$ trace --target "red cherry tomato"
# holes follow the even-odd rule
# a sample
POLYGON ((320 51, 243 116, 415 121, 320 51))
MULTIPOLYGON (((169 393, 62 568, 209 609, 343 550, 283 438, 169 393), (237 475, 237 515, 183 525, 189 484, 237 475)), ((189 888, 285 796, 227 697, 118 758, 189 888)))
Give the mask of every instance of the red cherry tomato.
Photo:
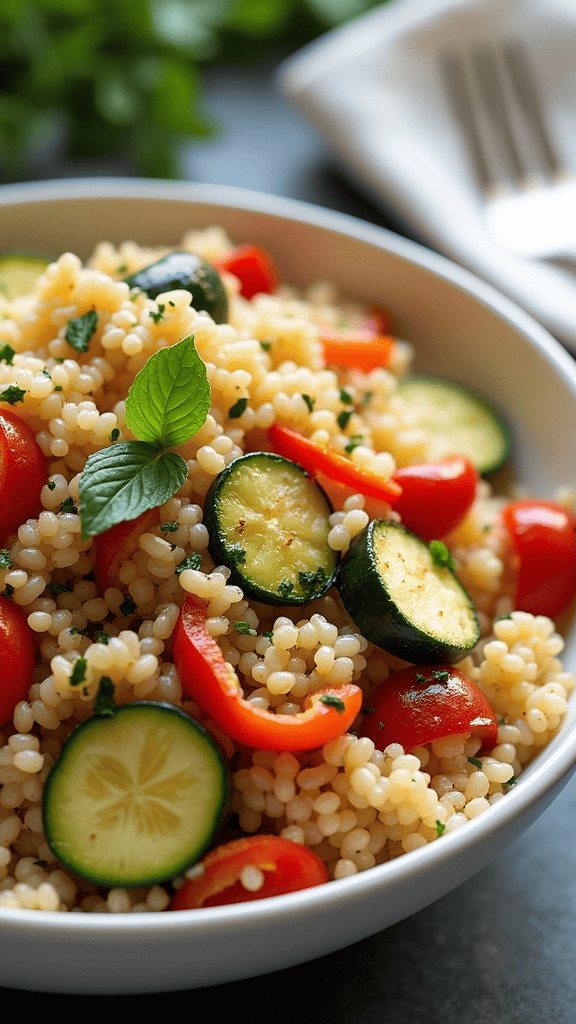
POLYGON ((410 530, 426 540, 440 539, 450 533, 462 520, 475 499, 479 476, 472 462, 463 456, 452 455, 434 463, 403 467, 393 473, 393 480, 401 486, 403 492, 392 502, 394 510, 400 514, 403 524, 410 530))
POLYGON ((407 750, 440 739, 468 732, 480 737, 489 750, 496 745, 498 728, 495 715, 485 696, 471 680, 452 665, 443 663, 425 666, 411 666, 391 675, 377 686, 367 701, 370 710, 365 714, 360 733, 372 739, 379 750, 383 750, 391 743, 399 743, 407 750))
POLYGON ((313 887, 328 881, 328 873, 325 865, 313 851, 291 841, 272 835, 261 835, 234 840, 215 849, 204 858, 202 875, 185 883, 173 899, 170 910, 183 910, 253 901, 313 887), (264 885, 255 891, 247 890, 239 879, 242 869, 249 866, 257 867, 264 873, 264 885))
POLYGON ((0 675, 0 727, 10 721, 16 704, 26 698, 33 681, 35 658, 34 635, 29 626, 24 612, 10 600, 0 594, 0 658, 2 669, 0 675))
POLYGON ((96 537, 96 553, 95 578, 99 593, 103 594, 108 587, 118 587, 122 589, 123 585, 120 580, 119 573, 122 562, 129 560, 139 547, 139 537, 158 522, 158 508, 154 508, 144 512, 135 519, 119 523, 96 537))
POLYGON ((519 560, 516 582, 515 608, 537 615, 543 615, 554 618, 564 610, 576 594, 576 517, 562 505, 553 501, 526 499, 511 503, 504 509, 503 518, 519 560))
POLYGON ((278 286, 279 280, 275 266, 270 256, 260 247, 253 245, 243 245, 227 253, 224 258, 214 262, 217 269, 227 271, 239 279, 241 286, 241 293, 247 300, 260 293, 273 293, 278 286))
POLYGON ((28 424, 15 413, 3 408, 0 412, 0 539, 7 537, 29 518, 35 517, 41 506, 40 494, 47 479, 47 462, 36 440, 35 434, 28 424))

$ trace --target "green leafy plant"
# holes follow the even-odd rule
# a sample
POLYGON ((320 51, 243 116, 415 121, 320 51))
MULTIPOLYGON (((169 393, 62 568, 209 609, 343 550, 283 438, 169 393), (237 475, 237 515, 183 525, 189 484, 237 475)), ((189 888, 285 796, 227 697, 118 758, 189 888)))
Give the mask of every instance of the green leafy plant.
POLYGON ((127 0, 4 0, 0 5, 0 64, 3 68, 0 89, 0 167, 5 181, 33 176, 35 163, 59 145, 70 158, 87 159, 122 153, 139 174, 177 178, 179 169, 178 153, 182 139, 210 135, 216 127, 204 109, 202 97, 202 69, 211 62, 228 57, 251 60, 264 43, 278 41, 295 49, 328 29, 372 8, 377 0, 127 0))

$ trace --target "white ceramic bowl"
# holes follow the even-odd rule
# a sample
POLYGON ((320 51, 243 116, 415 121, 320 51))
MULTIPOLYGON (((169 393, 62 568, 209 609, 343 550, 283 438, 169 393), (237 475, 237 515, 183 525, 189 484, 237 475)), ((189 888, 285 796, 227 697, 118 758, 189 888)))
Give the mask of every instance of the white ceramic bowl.
MULTIPOLYGON (((576 364, 542 328, 496 291, 443 258, 387 232, 351 218, 295 202, 231 188, 146 181, 96 179, 0 187, 0 238, 5 249, 27 248, 55 254, 68 250, 86 258, 97 241, 131 239, 144 244, 176 244, 186 228, 223 224, 236 242, 253 241, 272 251, 284 280, 302 285, 323 277, 337 280, 349 293, 393 308, 401 335, 416 344, 417 366, 473 382, 505 411, 514 431, 515 476, 545 497, 559 484, 576 480, 576 364)), ((356 876, 291 895, 234 906, 166 914, 89 915, 0 910, 0 985, 31 990, 71 993, 140 993, 191 988, 244 978, 293 965, 336 950, 379 931, 421 909, 462 883, 526 829, 559 793, 576 766, 575 701, 562 731, 523 775, 504 800, 465 827, 424 848, 356 876)), ((569 635, 565 655, 567 668, 576 670, 576 635, 569 635)))

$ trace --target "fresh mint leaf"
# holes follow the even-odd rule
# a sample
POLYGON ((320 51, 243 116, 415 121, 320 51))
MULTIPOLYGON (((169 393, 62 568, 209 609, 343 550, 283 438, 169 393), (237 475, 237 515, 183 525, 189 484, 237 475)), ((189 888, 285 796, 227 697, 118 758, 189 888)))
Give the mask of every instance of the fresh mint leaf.
POLYGON ((189 336, 175 345, 160 350, 150 357, 133 382, 126 403, 126 421, 128 426, 141 441, 164 447, 174 447, 187 441, 204 423, 210 407, 210 391, 205 365, 196 352, 193 336, 189 336))
POLYGON ((132 520, 146 510, 157 507, 167 501, 184 482, 188 471, 186 462, 176 453, 164 451, 156 445, 141 441, 126 441, 101 449, 90 456, 80 477, 80 495, 82 530, 82 539, 96 535, 125 520, 132 520))
POLYGON ((90 341, 97 328, 98 322, 97 312, 93 309, 88 311, 80 317, 70 320, 65 333, 65 339, 68 344, 81 354, 88 351, 90 341))

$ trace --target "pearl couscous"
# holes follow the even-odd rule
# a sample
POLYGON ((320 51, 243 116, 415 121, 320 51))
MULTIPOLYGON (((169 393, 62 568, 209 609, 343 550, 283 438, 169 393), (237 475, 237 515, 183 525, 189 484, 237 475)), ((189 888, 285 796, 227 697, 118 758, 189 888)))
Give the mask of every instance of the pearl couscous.
MULTIPOLYGON (((222 273, 229 304, 228 322, 215 323, 207 312, 193 308, 188 291, 176 289, 153 299, 122 280, 169 252, 128 243, 99 245, 86 265, 69 252, 48 266, 31 294, 0 302, 0 346, 14 350, 13 359, 0 361, 0 389, 21 388, 22 399, 10 408, 32 428, 49 468, 39 511, 5 539, 0 588, 23 612, 36 640, 36 662, 32 685, 0 732, 0 908, 113 913, 168 910, 173 892, 202 871, 198 864, 166 884, 105 890, 70 873, 56 859, 43 831, 43 785, 74 726, 89 719, 101 676, 113 681, 116 702, 157 701, 174 705, 202 723, 219 743, 234 778, 229 835, 274 834, 311 848, 325 864, 330 878, 341 879, 419 848, 460 827, 501 800, 533 755, 545 746, 560 726, 575 681, 558 660, 564 644, 550 617, 514 610, 508 548, 499 513, 506 502, 483 481, 467 514, 446 540, 458 577, 474 602, 482 639, 455 664, 486 695, 498 719, 497 744, 486 754, 480 738, 467 732, 408 749, 393 741, 381 751, 360 729, 362 712, 346 733, 311 751, 248 749, 228 738, 184 692, 171 645, 184 601, 190 594, 206 603, 206 628, 254 708, 297 716, 306 698, 325 687, 358 686, 367 705, 376 686, 405 664, 363 636, 345 610, 335 587, 306 605, 279 607, 252 599, 231 578, 230 567, 213 563, 204 516, 207 494, 218 475, 245 453, 269 451, 268 429, 278 421, 324 448, 329 444, 358 467, 387 481, 398 468, 438 456, 432 440, 396 386, 412 367, 412 345, 396 340, 388 366, 364 372, 325 365, 320 335, 323 328, 362 327, 367 311, 322 281, 301 293, 287 286, 245 299, 233 274, 222 273), (156 511, 131 552, 119 563, 117 583, 100 590, 94 575, 98 537, 83 538, 80 505, 81 474, 91 454, 132 435, 126 423, 126 396, 150 356, 192 335, 211 387, 210 409, 200 429, 175 449, 187 465, 185 482, 156 511), (65 337, 69 322, 95 310, 97 322, 85 352, 75 351, 65 337), (85 660, 84 686, 74 687, 71 675, 80 658, 85 660)), ((340 557, 381 510, 354 489, 333 499, 326 540, 340 557)), ((179 248, 217 263, 233 244, 220 228, 187 233, 179 248)), ((240 878, 247 891, 257 892, 264 882, 261 870, 248 864, 240 878)), ((575 496, 565 488, 556 498, 569 509, 575 496)))

